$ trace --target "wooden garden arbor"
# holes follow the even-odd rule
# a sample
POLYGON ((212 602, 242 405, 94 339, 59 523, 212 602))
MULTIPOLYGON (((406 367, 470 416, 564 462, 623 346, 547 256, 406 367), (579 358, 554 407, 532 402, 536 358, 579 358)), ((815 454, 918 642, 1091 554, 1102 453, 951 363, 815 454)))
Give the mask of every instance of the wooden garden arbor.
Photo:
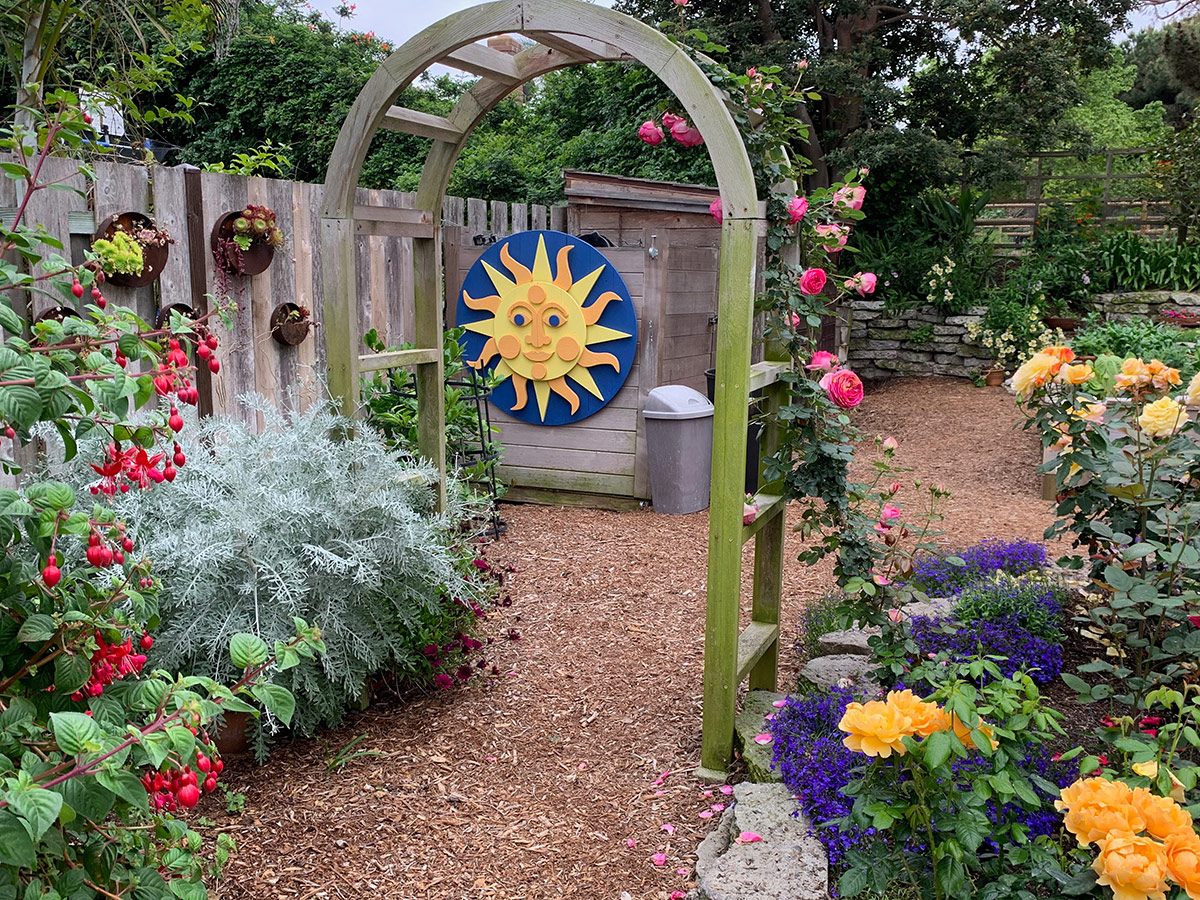
MULTIPOLYGON (((702 133, 712 159, 724 207, 718 301, 719 319, 707 592, 702 777, 721 779, 731 754, 737 686, 749 675, 751 689, 775 689, 784 525, 782 499, 761 494, 759 516, 752 525, 743 526, 743 488, 749 391, 767 387, 767 404, 778 403, 783 386, 776 380, 786 363, 750 364, 758 237, 764 225, 750 161, 722 94, 688 55, 658 31, 623 14, 578 0, 496 0, 450 15, 410 39, 379 66, 350 109, 330 159, 323 208, 325 319, 329 389, 347 411, 358 409, 360 373, 395 367, 415 367, 419 399, 420 451, 445 473, 442 331, 445 287, 442 269, 441 209, 451 170, 469 136, 485 114, 519 86, 554 69, 606 60, 634 60, 651 69, 671 90, 702 133), (413 238, 416 349, 362 356, 357 331, 355 237, 365 233, 413 238), (380 127, 432 139, 413 209, 370 207, 356 203, 356 189, 365 154, 380 127), (441 117, 394 105, 402 91, 434 62, 480 76, 447 117, 441 117), (752 623, 738 635, 742 546, 756 540, 752 623), (475 42, 505 32, 521 34, 536 43, 513 58, 475 42)), ((764 453, 772 453, 778 442, 770 432, 763 438, 764 453)))

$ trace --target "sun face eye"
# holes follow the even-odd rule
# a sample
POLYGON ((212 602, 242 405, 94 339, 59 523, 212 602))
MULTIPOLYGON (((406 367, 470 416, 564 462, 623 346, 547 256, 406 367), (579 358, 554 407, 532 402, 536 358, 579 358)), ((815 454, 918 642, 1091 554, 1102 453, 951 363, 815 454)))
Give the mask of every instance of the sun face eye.
POLYGON ((519 327, 527 325, 532 319, 531 313, 527 307, 518 305, 513 307, 509 313, 509 318, 512 323, 519 327))
POLYGON ((547 326, 556 328, 565 323, 566 315, 556 311, 548 311, 544 316, 544 321, 547 326))

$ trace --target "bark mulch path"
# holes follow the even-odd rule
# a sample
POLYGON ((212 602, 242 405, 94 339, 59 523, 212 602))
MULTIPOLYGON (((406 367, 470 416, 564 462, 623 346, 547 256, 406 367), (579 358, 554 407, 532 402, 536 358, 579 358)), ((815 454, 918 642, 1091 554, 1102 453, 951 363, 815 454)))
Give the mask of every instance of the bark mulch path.
MULTIPOLYGON (((244 813, 228 816, 216 795, 196 810, 235 837, 239 847, 217 889, 222 900, 274 897, 304 900, 369 896, 421 900, 592 898, 663 900, 688 887, 695 848, 719 815, 699 817, 725 796, 690 779, 699 757, 707 514, 666 516, 647 511, 624 513, 526 506, 504 508, 508 534, 488 551, 489 559, 516 567, 507 584, 514 603, 491 616, 486 630, 497 638, 489 652, 501 675, 454 690, 371 708, 348 718, 340 730, 278 748, 264 768, 244 760, 227 767, 223 782, 247 797, 244 813), (332 773, 327 761, 361 734, 356 750, 380 751, 332 773), (650 855, 665 852, 667 864, 655 868, 650 855), (503 639, 515 627, 521 639, 503 639)), ((1037 439, 1019 430, 1013 400, 1001 389, 979 389, 960 381, 933 378, 897 380, 870 391, 857 418, 869 438, 891 434, 900 441, 900 457, 921 478, 950 488, 946 542, 962 546, 989 536, 1039 538, 1050 517, 1049 505, 1038 498, 1037 439)), ((785 645, 804 600, 829 591, 828 569, 789 563, 785 578, 785 645)), ((785 688, 794 681, 790 653, 785 652, 779 682, 785 688)), ((864 441, 864 465, 875 451, 864 441)))

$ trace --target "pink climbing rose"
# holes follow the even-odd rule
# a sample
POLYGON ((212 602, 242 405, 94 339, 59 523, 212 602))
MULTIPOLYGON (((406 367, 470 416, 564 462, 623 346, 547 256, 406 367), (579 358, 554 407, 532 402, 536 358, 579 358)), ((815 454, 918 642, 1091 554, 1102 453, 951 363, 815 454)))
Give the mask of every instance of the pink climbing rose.
POLYGON ((662 119, 663 128, 670 130, 673 128, 676 123, 685 121, 683 117, 674 114, 669 112, 664 112, 662 119))
POLYGON ((900 517, 900 511, 899 507, 892 503, 886 503, 883 508, 880 515, 880 523, 886 526, 894 525, 896 520, 900 517))
POLYGON ((887 436, 882 442, 882 447, 885 452, 895 452, 898 448, 898 440, 893 436, 887 436))
POLYGON ((795 225, 801 221, 808 209, 809 205, 807 199, 796 196, 789 203, 787 209, 791 224, 795 225))
POLYGON ((820 268, 809 268, 802 275, 800 279, 800 289, 804 294, 813 295, 819 294, 825 286, 827 280, 827 276, 824 270, 820 268))
POLYGON ((646 120, 640 127, 638 131, 638 135, 641 140, 651 146, 658 146, 663 140, 665 136, 664 131, 652 120, 646 120))
POLYGON ((803 320, 798 313, 792 312, 789 316, 789 321, 792 328, 799 328, 803 322, 803 320))
POLYGON ((709 211, 718 224, 723 223, 723 209, 721 200, 719 197, 710 204, 709 211))
POLYGON ((863 296, 874 292, 877 284, 877 276, 873 273, 858 272, 852 277, 848 279, 843 283, 846 290, 855 290, 863 296))
POLYGON ((843 369, 829 374, 828 384, 824 385, 832 402, 842 409, 853 409, 861 403, 864 394, 862 382, 857 375, 848 369, 843 369))
POLYGON ((684 119, 680 119, 672 124, 670 127, 671 134, 674 139, 685 147, 694 147, 705 143, 699 130, 692 126, 684 119))
POLYGON ((837 368, 839 364, 839 360, 836 355, 827 351, 816 351, 813 356, 808 365, 805 366, 806 370, 811 371, 819 370, 825 372, 831 372, 837 368))
POLYGON ((836 191, 833 198, 833 203, 835 207, 839 206, 845 208, 856 210, 861 210, 865 196, 866 190, 862 185, 844 187, 836 191))
POLYGON ((814 229, 826 251, 830 253, 839 252, 846 244, 850 228, 837 224, 817 224, 814 229))

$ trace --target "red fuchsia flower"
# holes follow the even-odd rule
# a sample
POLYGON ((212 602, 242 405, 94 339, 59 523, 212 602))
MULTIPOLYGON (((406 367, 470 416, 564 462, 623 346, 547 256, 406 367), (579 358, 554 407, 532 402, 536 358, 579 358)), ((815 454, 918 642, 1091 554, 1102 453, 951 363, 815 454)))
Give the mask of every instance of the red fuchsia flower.
POLYGON ((1105 716, 1100 719, 1100 724, 1105 727, 1115 727, 1116 722, 1115 724, 1114 720, 1107 716, 1105 716))
POLYGON ((719 197, 710 204, 709 211, 710 213, 718 224, 723 224, 723 208, 721 199, 719 197))
POLYGON ((836 191, 833 198, 833 206, 857 210, 861 210, 866 191, 865 187, 859 185, 851 187, 844 187, 836 191))
POLYGON ((827 351, 816 351, 809 363, 804 367, 808 371, 815 371, 832 372, 839 366, 839 358, 834 354, 827 351))
POLYGON ((788 203, 787 210, 791 224, 795 225, 800 222, 809 208, 809 204, 806 198, 796 196, 788 203))
POLYGON ((819 294, 824 288, 827 281, 827 276, 825 271, 820 268, 809 268, 802 275, 799 282, 800 288, 804 294, 813 295, 819 294))
POLYGON ((1108 757, 1104 754, 1100 754, 1096 757, 1098 761, 1101 766, 1107 766, 1109 763, 1108 757))
POLYGON ((1139 723, 1139 726, 1146 727, 1154 727, 1162 724, 1162 718, 1157 716, 1148 716, 1142 718, 1139 723))
POLYGON ((848 369, 843 369, 830 374, 830 379, 826 389, 830 398, 834 404, 843 409, 853 409, 861 403, 864 395, 863 384, 857 375, 848 369))
POLYGON ((1200 615, 1189 615, 1188 618, 1189 622, 1194 626, 1200 628, 1200 615))
POLYGON ((877 282, 877 276, 873 273, 866 273, 860 272, 848 279, 844 283, 845 290, 855 290, 863 296, 874 292, 877 282))
POLYGON ((1145 734, 1151 737, 1157 737, 1157 729, 1149 728, 1151 729, 1141 729, 1141 733, 1145 734))
POLYGON ((686 120, 681 119, 672 125, 670 129, 672 137, 678 142, 686 147, 693 147, 702 145, 704 141, 700 131, 693 126, 689 125, 686 120))
POLYGON ((647 120, 639 127, 638 136, 643 142, 652 146, 658 146, 663 140, 665 136, 664 131, 652 120, 647 120))

